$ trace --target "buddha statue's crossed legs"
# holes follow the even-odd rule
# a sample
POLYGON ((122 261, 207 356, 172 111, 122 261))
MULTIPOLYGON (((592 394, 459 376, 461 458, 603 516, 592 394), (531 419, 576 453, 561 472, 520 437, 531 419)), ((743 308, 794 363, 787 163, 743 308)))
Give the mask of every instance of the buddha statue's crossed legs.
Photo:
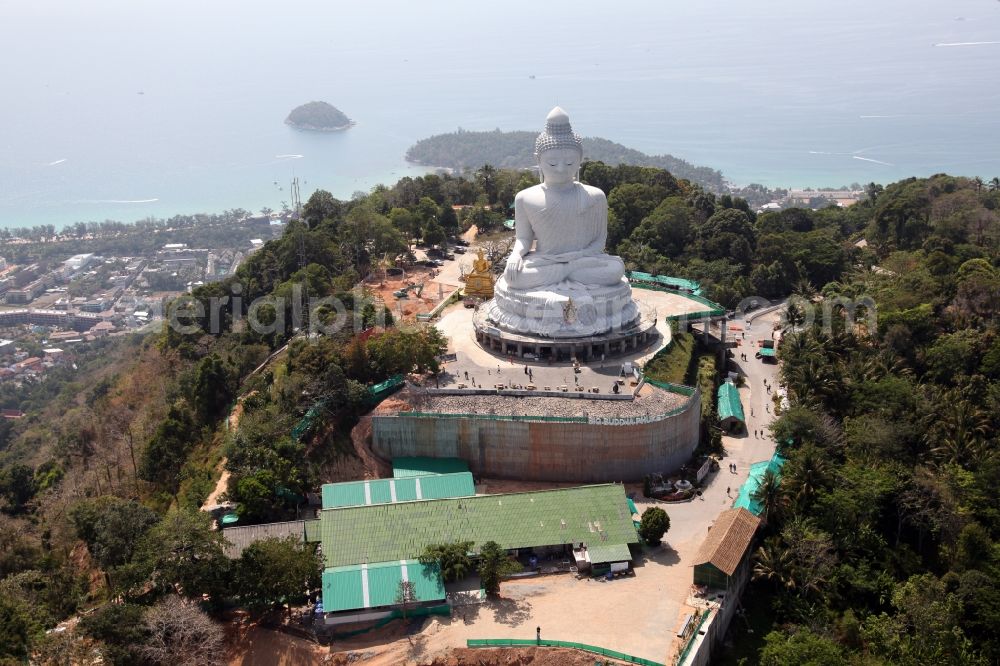
POLYGON ((614 285, 619 283, 624 272, 624 264, 619 257, 603 254, 581 257, 570 262, 554 262, 543 257, 536 257, 530 254, 523 259, 523 268, 516 272, 509 264, 504 274, 508 286, 515 289, 536 289, 569 280, 588 285, 614 285))

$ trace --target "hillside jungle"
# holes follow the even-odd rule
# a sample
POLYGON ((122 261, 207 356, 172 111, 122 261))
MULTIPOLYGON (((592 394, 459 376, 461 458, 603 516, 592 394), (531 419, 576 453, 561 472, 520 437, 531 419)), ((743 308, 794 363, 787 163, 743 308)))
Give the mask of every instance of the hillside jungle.
MULTIPOLYGON (((261 541, 231 562, 200 506, 219 478, 221 460, 229 474, 227 492, 243 524, 293 519, 321 482, 356 478, 362 470, 348 433, 370 404, 368 386, 402 372, 434 373, 444 342, 434 330, 400 326, 354 285, 386 256, 405 261, 414 239, 434 244, 474 223, 482 233, 501 229, 517 190, 535 183, 532 175, 486 167, 467 178, 433 175, 401 181, 346 202, 317 190, 296 222, 250 257, 230 279, 205 286, 172 305, 183 329, 114 340, 81 355, 81 372, 25 387, 17 398, 29 414, 0 431, 0 663, 20 663, 30 653, 40 663, 66 663, 99 653, 113 663, 195 663, 195 655, 220 656, 224 643, 218 620, 239 609, 254 618, 274 617, 285 603, 303 603, 301 580, 319 581, 319 563, 311 548, 286 541, 261 541), (271 332, 246 327, 247 307, 258 296, 288 296, 298 287, 311 297, 338 296, 358 326, 306 340, 310 317, 326 324, 339 313, 321 307, 293 330, 291 314, 266 305, 257 312, 271 332), (45 633, 62 620, 78 617, 74 630, 45 633), (200 608, 176 603, 183 597, 201 600, 200 608)), ((768 522, 755 557, 754 580, 727 659, 731 663, 991 664, 1000 660, 998 566, 1000 458, 995 434, 1000 423, 1000 338, 996 331, 1000 295, 1000 184, 940 175, 867 188, 867 199, 852 207, 755 214, 743 199, 710 193, 661 169, 586 163, 581 179, 609 193, 609 251, 622 255, 630 268, 700 280, 708 297, 733 308, 746 296, 801 296, 787 317, 792 324, 779 353, 790 402, 773 426, 787 463, 781 479, 768 479, 761 492, 768 522), (874 298, 878 326, 847 324, 845 301, 874 298), (808 321, 805 303, 835 303, 829 331, 808 321)))

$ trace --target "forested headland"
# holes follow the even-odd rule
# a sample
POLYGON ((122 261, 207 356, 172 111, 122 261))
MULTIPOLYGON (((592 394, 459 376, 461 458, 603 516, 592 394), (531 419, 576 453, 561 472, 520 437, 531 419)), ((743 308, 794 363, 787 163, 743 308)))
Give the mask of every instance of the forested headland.
MULTIPOLYGON (((486 164, 509 169, 524 169, 534 166, 533 147, 537 132, 521 131, 468 131, 460 129, 456 132, 436 135, 419 141, 407 150, 406 159, 412 162, 430 166, 448 168, 459 172, 486 164)), ((676 177, 686 179, 711 191, 720 192, 725 188, 721 172, 710 168, 695 166, 679 158, 668 155, 651 156, 603 138, 585 137, 583 141, 584 159, 601 162, 614 166, 621 164, 655 167, 666 170, 676 177)))
MULTIPOLYGON (((466 177, 440 175, 406 178, 345 202, 321 190, 311 194, 301 216, 224 280, 200 287, 176 304, 184 331, 171 327, 100 350, 88 371, 34 394, 28 415, 7 428, 0 459, 0 658, 61 662, 98 650, 112 663, 160 662, 165 615, 200 630, 211 648, 222 609, 240 607, 260 618, 280 612, 281 603, 304 601, 301 580, 318 581, 319 565, 311 546, 267 540, 231 561, 200 506, 224 469, 230 473, 226 491, 243 524, 293 519, 320 483, 358 477, 362 467, 349 432, 370 406, 367 387, 399 373, 434 373, 444 342, 434 328, 398 325, 357 283, 387 257, 406 263, 414 239, 434 244, 473 223, 485 231, 502 229, 517 191, 537 182, 531 173, 482 166, 466 177), (255 298, 288 296, 300 285, 312 297, 336 296, 360 325, 308 340, 308 318, 329 322, 338 313, 321 307, 294 329, 292 315, 265 304, 257 314, 271 330, 254 330, 243 323, 255 298), (56 622, 92 610, 73 632, 45 634, 56 622), (195 616, 175 606, 187 599, 202 602, 195 616)), ((731 307, 752 294, 776 299, 794 293, 834 313, 831 330, 809 325, 795 309, 779 356, 791 405, 775 421, 774 434, 788 460, 781 483, 765 484, 766 527, 755 556, 755 581, 744 602, 754 606, 755 633, 738 635, 731 662, 908 664, 994 663, 1000 652, 992 627, 1000 620, 1000 512, 995 505, 1000 469, 995 433, 1000 425, 1000 221, 1000 189, 947 174, 868 188, 866 200, 852 207, 756 214, 742 198, 717 194, 662 169, 588 162, 580 178, 609 194, 609 252, 621 254, 629 268, 700 280, 706 296, 731 307), (872 297, 879 312, 877 327, 848 325, 844 303, 872 297)))

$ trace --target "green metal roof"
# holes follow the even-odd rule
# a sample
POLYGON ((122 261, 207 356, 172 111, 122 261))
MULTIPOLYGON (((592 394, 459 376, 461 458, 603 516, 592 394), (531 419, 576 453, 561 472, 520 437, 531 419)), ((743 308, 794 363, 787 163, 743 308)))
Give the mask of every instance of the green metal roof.
POLYGON ((774 357, 776 352, 774 348, 763 347, 758 350, 759 354, 763 357, 774 357))
POLYGON ((427 545, 469 540, 474 542, 476 548, 491 540, 508 549, 584 542, 588 545, 637 543, 638 539, 627 504, 623 486, 618 483, 543 491, 340 508, 321 511, 319 530, 307 528, 307 538, 320 540, 327 567, 355 564, 367 561, 380 562, 418 557, 427 545))
POLYGON ((625 562, 630 561, 632 557, 627 544, 595 544, 593 545, 588 545, 588 551, 592 565, 616 562, 625 562))
POLYGON ((322 575, 323 606, 324 612, 333 612, 374 608, 395 605, 400 581, 406 580, 414 584, 415 601, 420 602, 443 600, 446 594, 437 564, 424 565, 415 560, 404 560, 327 568, 322 575))
POLYGON ((761 503, 753 499, 753 495, 760 486, 764 476, 769 469, 780 481, 781 475, 781 470, 787 459, 776 453, 769 461, 758 462, 751 465, 747 481, 743 483, 733 504, 733 508, 745 508, 759 517, 763 511, 761 503))
POLYGON ((329 484, 322 485, 322 505, 324 509, 392 503, 397 502, 471 496, 475 494, 472 476, 469 472, 393 479, 380 479, 329 484))
POLYGON ((735 418, 741 422, 745 423, 745 418, 737 387, 729 381, 725 381, 718 389, 717 410, 719 419, 724 420, 731 417, 735 418))
POLYGON ((448 474, 464 472, 469 472, 468 464, 463 460, 459 458, 402 457, 393 459, 393 478, 407 478, 417 476, 448 474))

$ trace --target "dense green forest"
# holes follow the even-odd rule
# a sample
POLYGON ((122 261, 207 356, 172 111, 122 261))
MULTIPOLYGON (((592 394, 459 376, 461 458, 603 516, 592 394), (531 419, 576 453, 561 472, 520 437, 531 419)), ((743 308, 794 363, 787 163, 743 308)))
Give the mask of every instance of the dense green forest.
POLYGON ((855 264, 816 291, 801 291, 803 297, 850 302, 867 295, 875 300, 878 328, 849 323, 848 310, 837 305, 828 331, 818 321, 787 336, 779 351, 782 379, 792 403, 771 427, 782 454, 789 458, 779 486, 766 479, 761 491, 768 525, 756 557, 752 612, 760 621, 753 637, 742 631, 739 651, 752 656, 764 637, 762 663, 983 664, 1000 662, 1000 645, 994 630, 1000 620, 1000 512, 996 509, 1000 464, 996 433, 1000 425, 1000 273, 999 191, 965 179, 939 176, 900 182, 878 191, 869 203, 865 231, 878 271, 855 264))
MULTIPOLYGON (((302 601, 301 580, 314 580, 320 570, 312 548, 268 540, 230 561, 200 507, 224 467, 229 473, 227 492, 243 524, 294 518, 319 483, 357 477, 363 471, 349 433, 369 404, 367 387, 400 372, 435 372, 444 342, 434 328, 401 326, 356 284, 387 256, 405 262, 415 239, 433 243, 474 223, 483 231, 501 227, 517 191, 536 182, 529 173, 483 167, 466 177, 432 175, 402 180, 346 202, 317 190, 285 232, 249 258, 232 278, 199 288, 173 305, 185 332, 174 328, 126 342, 101 369, 35 395, 29 416, 8 429, 0 462, 0 659, 18 660, 32 652, 40 661, 69 662, 74 650, 99 649, 114 663, 161 660, 165 616, 198 628, 212 646, 212 617, 233 606, 266 617, 284 600, 302 601), (330 324, 339 314, 327 307, 305 312, 297 323, 290 297, 300 288, 311 297, 337 296, 352 324, 326 336, 306 337, 310 324, 330 324), (83 609, 95 609, 74 633, 76 642, 44 630, 83 609), (273 299, 255 312, 264 327, 246 326, 250 305, 259 296, 273 299), (182 603, 184 599, 204 600, 204 611, 182 603)), ((621 254, 630 268, 701 280, 708 297, 734 307, 744 296, 784 297, 793 291, 816 304, 871 296, 878 307, 878 328, 849 326, 836 316, 831 331, 809 326, 789 333, 780 353, 791 404, 773 426, 788 461, 781 485, 769 484, 767 527, 757 555, 757 579, 747 601, 760 608, 761 631, 737 637, 736 653, 767 663, 988 663, 997 660, 997 546, 1000 518, 995 506, 1000 459, 995 451, 1000 371, 997 190, 971 180, 940 175, 869 188, 866 200, 852 208, 755 214, 745 200, 713 193, 661 169, 589 162, 581 178, 609 193, 609 251, 621 254)), ((697 363, 676 371, 700 376, 697 363)))
MULTIPOLYGON (((533 147, 537 133, 525 131, 460 131, 437 135, 421 140, 407 150, 406 159, 417 163, 461 171, 489 164, 502 168, 522 169, 534 166, 533 147)), ((624 164, 655 167, 667 170, 676 177, 686 179, 714 192, 724 191, 724 184, 721 172, 705 167, 698 167, 670 155, 651 156, 606 139, 587 137, 583 139, 584 157, 589 160, 600 161, 613 166, 624 164)))

